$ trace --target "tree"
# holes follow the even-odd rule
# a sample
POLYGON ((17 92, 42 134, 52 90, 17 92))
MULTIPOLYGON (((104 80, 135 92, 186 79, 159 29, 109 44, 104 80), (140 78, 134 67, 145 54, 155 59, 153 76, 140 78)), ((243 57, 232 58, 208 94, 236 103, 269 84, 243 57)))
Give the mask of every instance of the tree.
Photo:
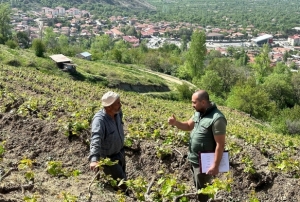
POLYGON ((111 55, 116 62, 121 63, 122 59, 122 51, 116 48, 111 51, 113 53, 111 55))
POLYGON ((186 61, 186 64, 187 68, 191 70, 191 73, 192 77, 201 77, 204 71, 204 62, 207 50, 206 51, 206 46, 205 44, 206 40, 206 36, 204 32, 199 32, 201 31, 197 30, 192 34, 192 37, 189 49, 188 50, 186 61))
POLYGON ((189 85, 185 83, 181 84, 183 85, 178 85, 176 88, 179 93, 178 97, 179 97, 180 100, 189 100, 193 94, 194 93, 193 90, 195 89, 190 89, 189 85))
POLYGON ((216 96, 220 96, 222 93, 223 83, 222 78, 220 78, 217 72, 210 70, 209 70, 204 73, 206 74, 202 76, 198 85, 196 85, 202 88, 200 89, 204 89, 207 91, 211 94, 215 94, 216 96))
POLYGON ((212 50, 208 53, 207 57, 210 61, 211 60, 215 58, 221 58, 222 56, 221 52, 217 50, 212 50))
POLYGON ((276 132, 280 132, 284 134, 300 134, 300 106, 298 105, 296 105, 292 108, 286 108, 280 111, 277 115, 273 117, 272 122, 272 126, 275 130, 276 132))
POLYGON ((91 45, 91 51, 94 56, 96 59, 100 59, 104 57, 105 52, 112 49, 113 48, 113 44, 111 38, 107 35, 103 35, 101 36, 96 36, 94 40, 91 45))
POLYGON ((239 86, 235 86, 230 93, 228 98, 226 101, 227 106, 233 108, 243 111, 257 118, 261 119, 266 120, 272 115, 276 108, 276 104, 269 99, 269 94, 264 90, 258 86, 253 87, 250 85, 243 85, 239 86))
POLYGON ((18 43, 14 40, 9 39, 9 41, 8 39, 5 43, 5 45, 12 49, 14 49, 18 47, 18 43))
POLYGON ((143 60, 143 64, 147 66, 152 70, 156 71, 160 71, 160 66, 157 53, 155 52, 148 52, 145 56, 143 60))
POLYGON ((275 67, 274 68, 273 73, 280 74, 285 74, 291 76, 292 74, 291 70, 290 72, 290 67, 289 67, 282 62, 277 62, 275 67))
POLYGON ((12 27, 10 23, 10 17, 11 9, 9 5, 7 4, 0 3, 0 37, 0 44, 4 44, 7 40, 11 38, 12 32, 11 34, 11 29, 12 27))
POLYGON ((47 48, 47 50, 49 50, 54 53, 60 53, 60 48, 58 44, 58 41, 56 40, 57 34, 55 33, 54 32, 52 27, 47 27, 44 32, 43 41, 45 45, 47 48))
POLYGON ((66 35, 60 35, 58 39, 58 43, 61 48, 64 49, 69 47, 69 43, 68 38, 66 35))
POLYGON ((17 32, 16 36, 17 38, 17 40, 21 47, 25 48, 29 48, 30 44, 30 40, 29 36, 27 32, 17 32))
POLYGON ((259 84, 263 83, 265 78, 271 70, 270 65, 269 53, 270 49, 268 44, 264 44, 260 54, 256 57, 255 58, 255 63, 251 66, 253 67, 255 71, 255 75, 257 83, 258 84, 259 84))
POLYGON ((227 52, 229 56, 233 56, 233 55, 236 51, 234 47, 233 46, 229 46, 227 49, 227 52))
POLYGON ((247 77, 247 69, 239 67, 235 67, 231 60, 227 58, 215 58, 215 59, 211 61, 209 65, 207 66, 207 70, 211 70, 217 72, 218 76, 222 79, 222 89, 224 93, 229 92, 230 92, 231 88, 239 81, 246 81, 247 77))
POLYGON ((299 68, 295 65, 297 64, 293 61, 294 62, 291 62, 289 66, 291 70, 292 69, 297 70, 299 68))
POLYGON ((299 73, 295 73, 293 75, 292 74, 291 83, 293 87, 295 99, 298 104, 300 104, 300 75, 299 73))
POLYGON ((283 61, 286 62, 287 62, 287 60, 290 56, 289 52, 287 51, 285 51, 283 55, 283 61))
POLYGON ((45 50, 46 52, 46 47, 42 40, 40 39, 34 39, 32 45, 33 50, 34 48, 35 54, 38 57, 43 57, 44 55, 45 50))
POLYGON ((139 48, 132 48, 130 49, 126 52, 129 56, 130 54, 131 60, 131 62, 135 64, 140 64, 142 58, 142 54, 139 48))
POLYGON ((290 77, 289 75, 279 74, 272 74, 266 78, 264 84, 262 84, 263 89, 270 95, 270 99, 276 102, 277 106, 279 109, 283 109, 287 107, 293 107, 295 103, 294 97, 293 88, 290 81, 290 77))
POLYGON ((137 32, 135 28, 136 27, 131 26, 126 30, 125 34, 129 36, 137 36, 137 32))

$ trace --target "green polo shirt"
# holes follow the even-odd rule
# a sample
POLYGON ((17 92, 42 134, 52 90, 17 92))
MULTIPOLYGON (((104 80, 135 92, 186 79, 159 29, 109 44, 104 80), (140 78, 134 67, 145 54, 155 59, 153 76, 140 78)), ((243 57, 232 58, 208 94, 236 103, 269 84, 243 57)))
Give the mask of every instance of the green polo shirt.
POLYGON ((218 109, 214 103, 212 103, 212 107, 208 108, 206 112, 202 116, 199 112, 195 112, 192 119, 195 124, 193 129, 190 135, 188 160, 195 164, 199 164, 198 155, 199 157, 199 152, 215 152, 216 143, 214 139, 214 135, 226 135, 226 128, 227 122, 225 116, 218 109))

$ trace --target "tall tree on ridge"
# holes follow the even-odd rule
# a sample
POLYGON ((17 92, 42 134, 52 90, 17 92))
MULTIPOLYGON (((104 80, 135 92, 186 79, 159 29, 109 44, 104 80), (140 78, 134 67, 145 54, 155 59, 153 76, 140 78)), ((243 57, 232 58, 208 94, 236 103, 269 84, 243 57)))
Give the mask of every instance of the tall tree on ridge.
POLYGON ((255 75, 257 84, 263 84, 265 79, 271 71, 269 54, 270 50, 269 46, 268 44, 264 44, 260 54, 256 57, 255 58, 255 62, 253 65, 253 67, 255 71, 255 75))
POLYGON ((206 43, 206 37, 205 33, 198 30, 196 30, 192 35, 192 37, 189 49, 188 50, 186 61, 186 65, 187 67, 191 72, 191 76, 194 77, 200 77, 204 72, 204 62, 207 50, 206 49, 205 41, 206 43))

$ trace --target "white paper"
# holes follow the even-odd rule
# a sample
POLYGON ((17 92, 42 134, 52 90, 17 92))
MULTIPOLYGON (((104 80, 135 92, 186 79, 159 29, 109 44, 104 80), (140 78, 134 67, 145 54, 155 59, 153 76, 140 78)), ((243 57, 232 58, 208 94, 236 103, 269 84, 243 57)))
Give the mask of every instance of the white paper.
MULTIPOLYGON (((212 166, 214 162, 214 158, 215 154, 214 152, 210 153, 200 153, 201 163, 201 169, 202 173, 206 173, 211 166, 212 166)), ((229 170, 229 152, 224 150, 222 158, 220 162, 219 168, 219 172, 228 172, 229 170)))

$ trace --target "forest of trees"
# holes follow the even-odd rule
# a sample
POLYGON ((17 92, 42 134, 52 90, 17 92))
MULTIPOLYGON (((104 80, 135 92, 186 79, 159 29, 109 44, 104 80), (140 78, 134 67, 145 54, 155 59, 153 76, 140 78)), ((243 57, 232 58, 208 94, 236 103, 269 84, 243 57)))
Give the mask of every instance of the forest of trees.
POLYGON ((247 0, 229 0, 223 1, 213 0, 209 1, 205 0, 184 0, 180 1, 160 0, 128 0, 125 5, 124 2, 119 0, 103 0, 99 1, 93 0, 86 1, 76 0, 69 0, 65 1, 59 0, 43 1, 29 0, 22 1, 16 0, 4 0, 1 2, 6 2, 10 3, 12 7, 22 8, 24 10, 30 10, 44 6, 53 8, 57 6, 62 6, 66 8, 77 7, 80 9, 89 11, 97 18, 103 18, 113 16, 136 16, 141 19, 149 19, 153 21, 159 21, 166 20, 172 22, 184 22, 195 23, 205 27, 209 25, 222 28, 229 28, 233 25, 245 28, 249 25, 253 25, 257 30, 283 34, 287 36, 292 30, 291 28, 299 25, 299 2, 296 0, 283 1, 279 0, 274 1, 270 0, 261 1, 247 0))
POLYGON ((288 1, 279 1, 281 0, 274 1, 268 0, 264 1, 244 0, 230 0, 222 1, 214 0, 210 1, 204 0, 184 0, 180 1, 158 0, 149 0, 147 1, 157 7, 157 14, 149 16, 152 20, 158 20, 181 21, 200 24, 204 27, 208 25, 223 28, 229 28, 231 25, 240 26, 244 28, 251 24, 260 31, 264 31, 287 34, 291 28, 299 25, 298 17, 299 13, 299 2, 295 0, 288 1))
MULTIPOLYGON (((148 49, 144 42, 137 48, 132 48, 131 45, 121 40, 115 40, 106 35, 96 36, 90 39, 80 38, 79 41, 53 32, 53 28, 49 27, 44 30, 43 39, 35 39, 30 47, 29 42, 24 48, 33 48, 37 57, 43 57, 44 53, 51 54, 56 54, 60 53, 72 57, 81 52, 86 51, 92 52, 93 61, 109 60, 121 63, 142 65, 149 69, 173 75, 192 82, 199 88, 207 90, 211 95, 212 100, 218 104, 241 110, 258 119, 269 122, 277 132, 285 134, 300 134, 300 74, 291 72, 289 67, 282 62, 277 63, 276 67, 271 67, 269 55, 269 46, 265 45, 256 57, 254 63, 249 63, 245 50, 231 47, 228 50, 229 56, 223 56, 216 51, 210 51, 208 54, 205 44, 205 33, 197 30, 192 33, 189 46, 184 42, 180 48, 173 44, 165 43, 160 49, 148 49)), ((0 28, 0 43, 5 44, 12 48, 18 48, 19 44, 28 41, 28 35, 10 32, 9 6, 1 3, 0 10, 1 23, 0 28)), ((188 87, 182 86, 177 88, 181 94, 180 98, 189 100, 190 96, 188 87)))

